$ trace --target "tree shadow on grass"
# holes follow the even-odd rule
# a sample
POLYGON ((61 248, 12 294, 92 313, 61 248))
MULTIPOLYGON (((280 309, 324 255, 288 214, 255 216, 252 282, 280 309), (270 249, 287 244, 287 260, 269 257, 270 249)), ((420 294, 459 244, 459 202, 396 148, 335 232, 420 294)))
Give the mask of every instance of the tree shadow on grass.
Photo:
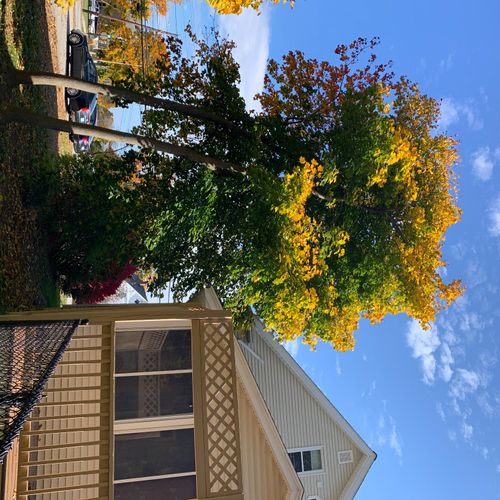
MULTIPOLYGON (((45 131, 24 125, 11 123, 0 125, 0 311, 20 310, 55 305, 57 295, 48 255, 48 241, 37 210, 29 205, 26 195, 26 182, 37 177, 40 167, 47 158, 48 148, 55 144, 54 136, 45 131)), ((20 64, 26 69, 52 71, 47 16, 44 0, 0 0, 0 108, 12 107, 28 109, 42 113, 55 114, 57 109, 55 88, 45 89, 27 86, 23 88, 6 86, 5 73, 15 67, 15 63, 20 64)))

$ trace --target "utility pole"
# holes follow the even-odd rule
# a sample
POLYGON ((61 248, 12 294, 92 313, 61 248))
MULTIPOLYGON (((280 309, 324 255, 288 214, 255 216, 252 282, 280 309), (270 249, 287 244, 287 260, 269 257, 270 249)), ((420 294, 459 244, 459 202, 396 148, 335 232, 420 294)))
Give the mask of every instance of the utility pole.
MULTIPOLYGON (((133 21, 120 18, 103 14, 99 13, 101 12, 86 9, 82 9, 83 12, 93 14, 101 18, 116 21, 125 24, 130 24, 141 28, 141 24, 133 21)), ((179 38, 177 34, 163 30, 148 26, 143 25, 143 27, 150 31, 161 33, 168 36, 172 36, 176 38, 179 38)))
POLYGON ((144 46, 144 0, 140 0, 140 5, 141 27, 141 40, 142 70, 143 78, 145 75, 145 58, 144 53, 145 55, 144 46))

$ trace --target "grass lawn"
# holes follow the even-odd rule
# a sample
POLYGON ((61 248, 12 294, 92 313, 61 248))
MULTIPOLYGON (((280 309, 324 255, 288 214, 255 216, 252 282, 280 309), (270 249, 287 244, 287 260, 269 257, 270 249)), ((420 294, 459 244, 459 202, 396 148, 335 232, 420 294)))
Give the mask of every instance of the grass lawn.
MULTIPOLYGON (((48 255, 48 242, 37 211, 29 205, 24 189, 26 181, 34 177, 47 152, 54 149, 55 137, 48 132, 23 125, 0 125, 0 312, 19 310, 58 305, 59 295, 52 276, 48 255)), ((46 114, 55 104, 55 91, 32 86, 23 89, 7 87, 1 75, 11 67, 39 70, 52 70, 44 0, 0 0, 0 92, 2 96, 0 106, 25 108, 46 114)))

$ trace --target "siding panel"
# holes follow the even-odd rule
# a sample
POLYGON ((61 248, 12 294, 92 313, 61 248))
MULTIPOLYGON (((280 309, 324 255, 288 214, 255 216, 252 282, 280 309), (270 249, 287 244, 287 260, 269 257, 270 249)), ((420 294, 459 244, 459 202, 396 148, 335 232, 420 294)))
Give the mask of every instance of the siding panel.
POLYGON ((85 499, 108 498, 110 479, 109 471, 110 441, 110 379, 111 326, 92 325, 79 327, 62 359, 46 386, 46 396, 34 411, 20 436, 20 451, 17 499, 29 498, 33 500, 58 499, 85 499))
POLYGON ((290 494, 285 484, 285 480, 278 466, 274 461, 272 452, 260 426, 256 415, 239 379, 238 381, 238 403, 240 426, 241 449, 243 476, 243 490, 245 494, 245 500, 286 500, 290 494))
POLYGON ((323 500, 334 500, 338 498, 362 457, 361 452, 324 410, 315 398, 309 393, 300 380, 267 344, 259 332, 252 332, 251 340, 248 346, 257 356, 245 349, 243 351, 249 365, 287 449, 317 446, 322 447, 323 472, 300 474, 300 478, 305 490, 304 499, 311 495, 317 495, 323 500), (338 451, 353 450, 353 464, 338 464, 338 451), (262 358, 263 363, 256 357, 262 358))

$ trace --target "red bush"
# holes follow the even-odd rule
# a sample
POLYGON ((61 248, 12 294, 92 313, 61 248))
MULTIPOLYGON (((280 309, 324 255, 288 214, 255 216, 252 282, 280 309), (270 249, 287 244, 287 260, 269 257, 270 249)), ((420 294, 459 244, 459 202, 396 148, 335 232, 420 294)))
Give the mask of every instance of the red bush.
POLYGON ((107 280, 99 282, 95 281, 78 287, 71 291, 77 304, 95 304, 101 302, 108 297, 113 295, 118 289, 122 282, 134 274, 139 269, 131 264, 126 264, 126 265, 111 272, 110 271, 110 276, 107 280))

